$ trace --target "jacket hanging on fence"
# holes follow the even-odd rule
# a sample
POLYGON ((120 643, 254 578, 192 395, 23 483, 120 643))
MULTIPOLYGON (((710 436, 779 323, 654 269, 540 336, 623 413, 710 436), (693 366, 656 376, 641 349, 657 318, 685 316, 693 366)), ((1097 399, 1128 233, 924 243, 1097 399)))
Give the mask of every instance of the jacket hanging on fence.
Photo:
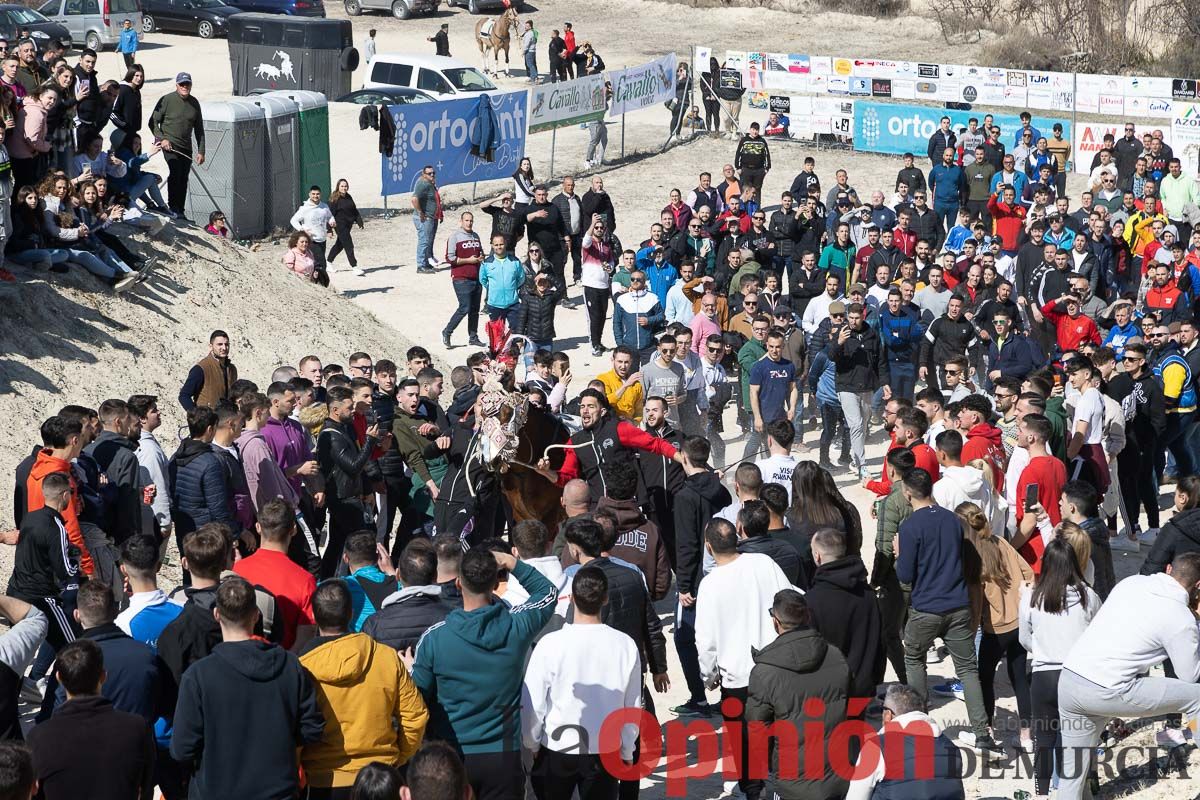
POLYGON ((379 120, 379 152, 390 157, 394 150, 396 135, 396 127, 394 119, 386 105, 380 104, 378 116, 379 120))
POLYGON ((471 137, 471 154, 488 162, 495 161, 494 152, 499 143, 499 132, 495 114, 488 96, 482 94, 478 101, 476 111, 476 124, 472 130, 471 137))
POLYGON ((369 128, 379 130, 379 109, 373 105, 365 105, 360 112, 359 121, 360 130, 365 130, 369 128))

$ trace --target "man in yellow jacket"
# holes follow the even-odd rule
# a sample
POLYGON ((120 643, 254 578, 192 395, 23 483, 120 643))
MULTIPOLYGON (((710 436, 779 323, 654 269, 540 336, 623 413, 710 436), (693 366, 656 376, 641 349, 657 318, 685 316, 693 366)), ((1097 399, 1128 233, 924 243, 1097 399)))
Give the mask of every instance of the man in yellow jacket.
POLYGON ((318 586, 312 602, 319 635, 307 643, 299 659, 314 680, 319 708, 328 722, 321 742, 303 747, 301 759, 311 790, 310 797, 332 797, 328 790, 352 786, 358 771, 374 760, 398 767, 408 761, 420 746, 429 717, 427 706, 396 651, 361 633, 349 633, 353 610, 351 595, 342 581, 329 581, 318 586))
POLYGON ((613 369, 596 377, 604 384, 607 399, 620 420, 628 421, 636 425, 641 422, 644 398, 641 376, 634 353, 629 347, 619 346, 614 349, 611 357, 613 369))

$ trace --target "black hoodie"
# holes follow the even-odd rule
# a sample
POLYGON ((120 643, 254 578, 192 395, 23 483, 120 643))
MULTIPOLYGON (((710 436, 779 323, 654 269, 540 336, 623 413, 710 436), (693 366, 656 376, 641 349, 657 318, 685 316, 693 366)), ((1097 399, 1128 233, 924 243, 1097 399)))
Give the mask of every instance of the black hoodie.
POLYGON ((812 624, 830 644, 838 648, 844 655, 852 676, 850 695, 854 697, 874 697, 877 687, 884 677, 886 652, 883 645, 881 618, 874 593, 868 585, 865 565, 857 553, 819 566, 806 597, 812 616, 812 624))
POLYGON ((804 776, 809 760, 821 759, 825 751, 824 742, 846 717, 849 670, 842 654, 813 629, 802 628, 785 632, 752 656, 755 663, 750 675, 745 714, 747 722, 779 723, 794 726, 798 743, 798 751, 787 756, 793 767, 800 764, 800 778, 781 780, 778 776, 778 747, 772 753, 772 769, 774 788, 777 795, 784 798, 828 798, 845 796, 848 782, 836 774, 830 766, 828 755, 824 755, 824 776, 822 780, 806 780, 804 776), (820 722, 821 737, 812 742, 818 753, 805 753, 807 734, 814 722, 820 722), (824 713, 815 718, 803 711, 810 698, 824 703, 824 713))
POLYGON ((295 656, 279 647, 255 639, 218 644, 211 654, 197 662, 183 675, 170 750, 173 758, 194 768, 190 791, 192 798, 256 798, 260 800, 291 800, 299 793, 297 748, 321 740, 325 723, 317 704, 315 687, 295 656))
POLYGON ((140 466, 136 454, 137 445, 127 437, 111 431, 102 431, 94 442, 87 447, 85 452, 92 457, 107 476, 109 482, 116 487, 116 502, 110 504, 101 526, 118 544, 141 531, 142 482, 139 476, 140 466))
POLYGON ((799 554, 796 547, 782 538, 778 538, 767 535, 760 536, 749 536, 738 542, 738 553, 758 553, 765 554, 771 557, 784 573, 790 583, 798 587, 801 574, 801 567, 799 554))
POLYGON ((1155 541, 1140 570, 1140 574, 1147 575, 1165 572, 1167 566, 1178 554, 1200 552, 1200 509, 1191 509, 1175 516, 1161 528, 1155 541))
POLYGON ((704 539, 704 529, 715 513, 732 502, 730 494, 715 471, 705 471, 685 477, 683 484, 675 498, 673 513, 676 542, 676 567, 677 589, 680 594, 695 594, 702 575, 704 539))

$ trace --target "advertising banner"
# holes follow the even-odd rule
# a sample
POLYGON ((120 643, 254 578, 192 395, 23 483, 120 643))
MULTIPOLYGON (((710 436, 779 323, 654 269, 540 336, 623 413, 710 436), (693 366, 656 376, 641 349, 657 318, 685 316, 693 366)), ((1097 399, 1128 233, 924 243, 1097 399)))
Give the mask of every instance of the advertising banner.
POLYGON ((675 85, 676 56, 673 52, 663 57, 642 65, 621 70, 614 70, 606 73, 606 77, 612 84, 614 94, 610 111, 610 117, 617 117, 626 112, 640 110, 673 98, 675 85))
MULTIPOLYGON (((955 131, 966 127, 969 118, 983 116, 977 111, 968 112, 920 106, 894 104, 860 100, 854 105, 854 139, 856 149, 869 152, 901 154, 909 151, 924 159, 929 139, 938 127, 941 116, 949 116, 955 131)), ((1003 141, 1011 141, 1012 133, 1020 127, 1018 115, 994 114, 994 122, 1001 127, 1003 141)), ((1048 132, 1056 121, 1063 124, 1065 137, 1071 139, 1071 120, 1035 115, 1032 123, 1040 130, 1048 132)))
POLYGON ((1174 114, 1171 127, 1171 144, 1175 157, 1180 159, 1184 165, 1196 165, 1200 151, 1200 104, 1181 101, 1174 103, 1174 114))
POLYGON ((537 133, 559 127, 570 126, 602 119, 605 113, 604 88, 604 79, 602 75, 589 75, 574 80, 536 85, 530 89, 529 108, 529 133, 537 133))
POLYGON ((479 96, 467 99, 388 106, 397 130, 392 153, 382 159, 382 195, 410 193, 422 168, 427 164, 436 167, 438 186, 506 178, 516 170, 524 153, 527 123, 527 91, 522 91, 479 96), (494 124, 492 160, 472 154, 472 147, 486 131, 488 119, 494 124), (481 115, 479 103, 490 102, 492 112, 490 116, 481 115))

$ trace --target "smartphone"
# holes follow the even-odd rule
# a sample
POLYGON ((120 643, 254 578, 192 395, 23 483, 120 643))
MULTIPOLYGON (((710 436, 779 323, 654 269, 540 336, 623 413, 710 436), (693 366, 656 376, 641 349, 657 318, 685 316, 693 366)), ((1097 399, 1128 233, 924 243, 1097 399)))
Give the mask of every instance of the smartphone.
POLYGON ((1028 485, 1025 492, 1024 507, 1026 512, 1030 512, 1034 507, 1038 505, 1039 485, 1035 483, 1028 485))
POLYGON ((1062 376, 1056 372, 1053 377, 1053 381, 1055 386, 1061 386, 1062 382, 1062 376))

